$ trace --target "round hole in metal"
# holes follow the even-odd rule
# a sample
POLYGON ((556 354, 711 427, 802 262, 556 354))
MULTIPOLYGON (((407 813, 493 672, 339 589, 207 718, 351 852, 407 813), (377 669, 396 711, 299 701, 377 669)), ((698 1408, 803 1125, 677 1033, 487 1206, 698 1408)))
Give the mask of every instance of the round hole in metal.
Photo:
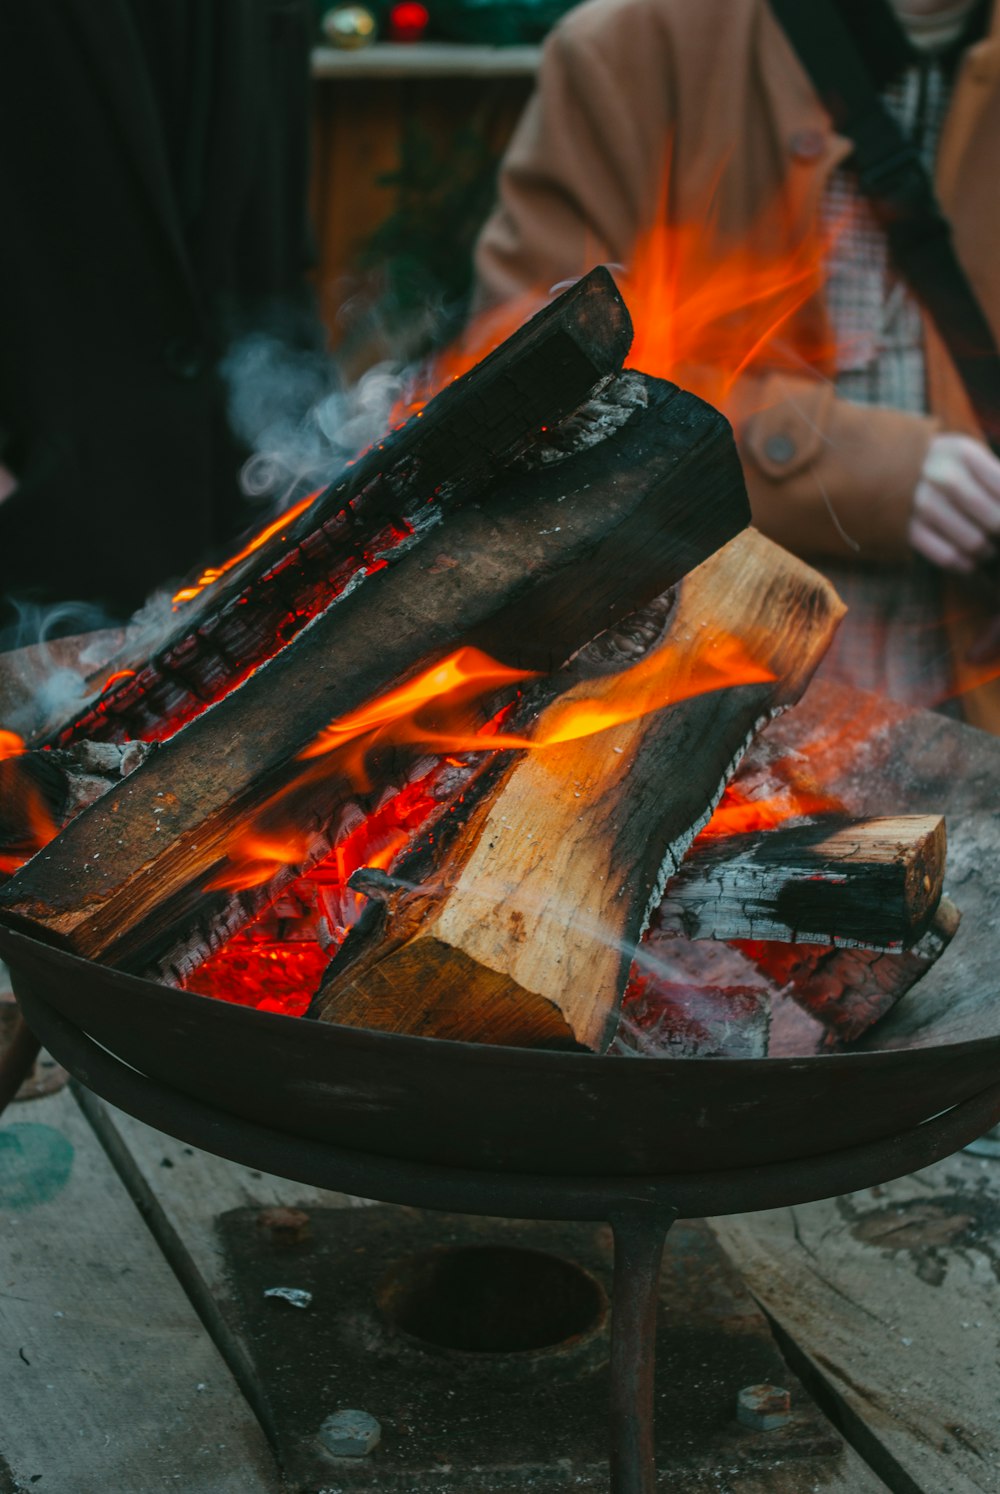
POLYGON ((520 1354, 573 1346, 600 1330, 607 1316, 607 1295, 598 1280, 577 1264, 543 1252, 520 1248, 479 1246, 437 1249, 399 1260, 386 1272, 376 1296, 383 1317, 396 1329, 436 1349, 484 1355, 520 1354))

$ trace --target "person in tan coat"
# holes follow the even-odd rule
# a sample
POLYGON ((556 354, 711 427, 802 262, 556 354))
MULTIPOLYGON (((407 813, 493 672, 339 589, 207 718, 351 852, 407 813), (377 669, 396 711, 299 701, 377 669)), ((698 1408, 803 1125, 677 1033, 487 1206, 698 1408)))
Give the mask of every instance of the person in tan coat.
MULTIPOLYGON (((477 304, 481 308, 560 283, 600 261, 627 268, 659 213, 678 226, 698 221, 717 244, 747 244, 760 260, 788 261, 809 240, 825 243, 823 284, 782 323, 780 359, 764 351, 737 383, 725 408, 736 427, 756 524, 768 535, 825 568, 848 600, 853 618, 833 667, 845 680, 928 705, 995 673, 1000 589, 991 568, 1000 535, 1000 463, 981 439, 963 389, 945 352, 892 270, 872 212, 851 181, 851 142, 835 133, 808 77, 765 0, 591 0, 570 12, 546 44, 537 88, 502 163, 498 203, 476 246, 477 304), (960 579, 961 605, 944 590, 948 578, 960 579)), ((861 41, 878 32, 898 47, 870 60, 885 101, 933 165, 939 198, 952 224, 959 257, 996 333, 1000 323, 1000 0, 892 0, 875 28, 869 24, 883 0, 838 0, 861 41)), ((994 682, 963 695, 967 718, 1000 731, 1000 690, 994 682)))

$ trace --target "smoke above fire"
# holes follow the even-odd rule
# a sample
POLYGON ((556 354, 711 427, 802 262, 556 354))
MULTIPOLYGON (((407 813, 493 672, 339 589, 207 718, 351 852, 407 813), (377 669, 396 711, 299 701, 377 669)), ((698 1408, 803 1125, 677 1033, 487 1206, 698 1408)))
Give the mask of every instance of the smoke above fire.
POLYGON ((232 343, 219 369, 227 387, 229 419, 236 434, 252 452, 241 473, 242 489, 249 499, 275 503, 280 511, 301 498, 304 492, 325 485, 340 467, 379 438, 389 425, 392 413, 404 398, 409 376, 401 363, 386 361, 370 369, 354 384, 344 386, 334 359, 325 350, 301 349, 270 333, 253 333, 232 343))

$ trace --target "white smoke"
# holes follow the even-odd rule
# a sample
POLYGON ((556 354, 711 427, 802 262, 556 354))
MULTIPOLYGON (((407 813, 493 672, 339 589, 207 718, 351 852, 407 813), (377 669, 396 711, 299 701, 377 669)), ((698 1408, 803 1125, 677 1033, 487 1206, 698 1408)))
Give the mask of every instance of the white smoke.
POLYGON ((51 724, 64 720, 93 693, 87 682, 92 672, 101 668, 121 644, 125 631, 99 606, 84 602, 68 602, 48 607, 13 601, 18 620, 0 635, 0 726, 14 731, 28 740, 43 733, 51 724))
POLYGON ((334 360, 325 353, 295 348, 270 333, 253 333, 232 344, 219 369, 228 388, 230 421, 235 432, 253 453, 242 470, 242 488, 250 499, 273 503, 277 512, 308 490, 328 483, 344 465, 386 432, 394 408, 404 399, 409 380, 402 365, 392 362, 378 364, 352 386, 343 386, 334 360))

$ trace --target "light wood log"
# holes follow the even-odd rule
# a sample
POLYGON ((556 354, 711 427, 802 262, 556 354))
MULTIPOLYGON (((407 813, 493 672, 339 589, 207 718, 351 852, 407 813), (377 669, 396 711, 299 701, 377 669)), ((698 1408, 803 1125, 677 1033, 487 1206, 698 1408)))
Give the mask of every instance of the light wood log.
POLYGON ((669 886, 652 922, 659 931, 696 939, 785 941, 894 951, 911 946, 928 929, 942 892, 947 844, 944 818, 926 814, 846 821, 829 817, 767 832, 700 838, 669 886))
MULTIPOLYGON (((559 667, 588 640, 655 597, 742 528, 749 516, 742 473, 729 426, 715 410, 670 384, 622 375, 624 419, 602 439, 560 462, 507 475, 483 493, 481 503, 447 516, 434 546, 394 555, 392 563, 321 616, 242 686, 163 745, 114 793, 95 803, 0 890, 0 917, 90 957, 170 978, 176 951, 205 957, 311 863, 326 854, 342 803, 356 793, 337 757, 321 767, 300 757, 326 727, 469 643, 515 668, 546 671, 559 667), (308 840, 288 867, 251 892, 208 891, 225 872, 234 846, 252 824, 276 834, 287 824, 308 840)), ((376 789, 397 780, 393 753, 367 765, 376 789)), ((757 581, 779 607, 788 588, 757 581)))
POLYGON ((363 924, 349 937, 311 1011, 322 1020, 443 1037, 532 1046, 577 1046, 600 1051, 609 1043, 637 941, 685 851, 706 821, 736 763, 758 727, 798 697, 822 655, 844 609, 820 576, 750 529, 701 566, 679 587, 664 640, 649 653, 641 677, 620 673, 583 684, 541 716, 536 736, 543 741, 563 718, 568 705, 585 700, 610 711, 637 697, 678 702, 587 738, 527 754, 508 769, 440 854, 422 886, 390 895, 384 927, 363 924), (731 637, 741 638, 774 679, 680 699, 712 650, 731 637))

